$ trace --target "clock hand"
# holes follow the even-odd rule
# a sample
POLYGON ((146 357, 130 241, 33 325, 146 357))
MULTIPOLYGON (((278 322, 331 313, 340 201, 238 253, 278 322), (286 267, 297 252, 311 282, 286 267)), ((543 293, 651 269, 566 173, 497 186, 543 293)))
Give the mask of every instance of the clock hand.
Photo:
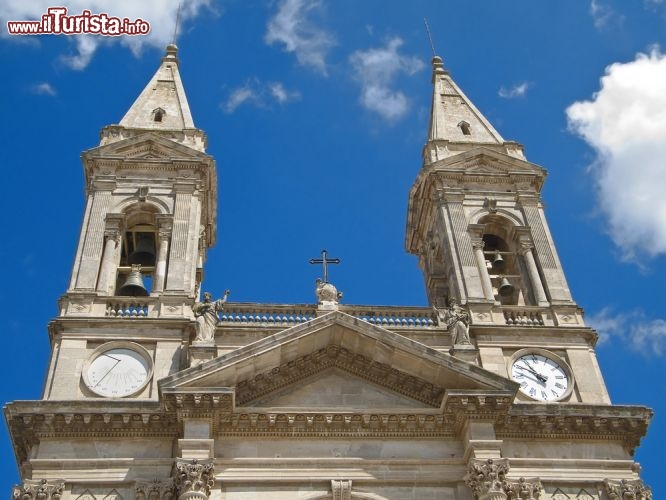
POLYGON ((118 364, 121 360, 118 359, 114 364, 104 375, 93 387, 97 387, 104 379, 118 364))
POLYGON ((122 361, 121 360, 113 356, 109 355, 105 353, 102 355, 109 357, 114 360, 118 362, 122 361))
MULTIPOLYGON (((540 382, 546 382, 548 378, 544 376, 535 371, 527 362, 528 361, 524 360, 526 367, 531 373, 535 375, 540 382)), ((519 368, 525 369, 524 368, 524 367, 520 365, 515 365, 519 368)))

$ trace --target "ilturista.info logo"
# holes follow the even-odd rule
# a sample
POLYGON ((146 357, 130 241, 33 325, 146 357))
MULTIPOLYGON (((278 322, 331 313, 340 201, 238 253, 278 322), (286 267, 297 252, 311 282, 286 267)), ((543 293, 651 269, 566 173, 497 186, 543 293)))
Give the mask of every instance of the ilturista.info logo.
POLYGON ((106 36, 137 35, 147 35, 150 31, 150 23, 139 18, 133 20, 111 16, 105 13, 94 14, 88 10, 83 10, 81 14, 69 15, 67 7, 62 6, 58 7, 49 7, 46 13, 42 15, 40 20, 8 21, 7 26, 10 35, 28 35, 61 34, 69 35, 82 34, 94 34, 106 36))

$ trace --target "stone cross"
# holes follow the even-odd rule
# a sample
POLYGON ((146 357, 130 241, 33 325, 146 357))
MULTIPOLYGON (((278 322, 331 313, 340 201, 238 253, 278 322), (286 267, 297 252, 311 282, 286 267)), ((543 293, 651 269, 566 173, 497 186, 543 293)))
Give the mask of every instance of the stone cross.
POLYGON ((323 258, 319 259, 310 259, 309 264, 322 264, 323 268, 323 273, 324 283, 328 283, 328 264, 338 264, 341 262, 339 258, 327 258, 327 250, 323 249, 321 253, 323 258))

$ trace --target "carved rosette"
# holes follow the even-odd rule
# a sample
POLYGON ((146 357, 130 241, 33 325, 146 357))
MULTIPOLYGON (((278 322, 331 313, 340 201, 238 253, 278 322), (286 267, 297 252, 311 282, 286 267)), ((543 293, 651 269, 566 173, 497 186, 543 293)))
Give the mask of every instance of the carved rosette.
POLYGON ((22 485, 18 485, 13 488, 12 497, 15 500, 59 500, 62 496, 64 488, 64 481, 60 480, 56 480, 48 481, 44 479, 40 480, 26 480, 22 485))
POLYGON ((174 479, 170 478, 164 479, 156 478, 151 480, 137 480, 135 488, 136 500, 170 500, 174 498, 176 493, 175 488, 174 479))
POLYGON ((604 483, 608 497, 612 500, 652 500, 652 493, 650 488, 644 485, 644 484, 640 479, 636 480, 624 480, 616 481, 605 479, 604 483))
POLYGON ((481 500, 502 500, 507 499, 507 495, 504 490, 504 484, 507 482, 505 477, 509 469, 508 459, 491 459, 483 460, 473 459, 469 464, 467 473, 464 479, 466 483, 471 489, 476 499, 481 500))
POLYGON ((541 482, 537 478, 528 480, 522 477, 517 481, 505 481, 503 487, 509 500, 538 500, 542 490, 541 482))
POLYGON ((188 499, 197 500, 207 500, 215 481, 214 474, 214 465, 212 460, 206 460, 200 461, 196 459, 190 460, 184 460, 178 459, 175 464, 174 476, 175 485, 178 496, 178 500, 184 500, 188 499))

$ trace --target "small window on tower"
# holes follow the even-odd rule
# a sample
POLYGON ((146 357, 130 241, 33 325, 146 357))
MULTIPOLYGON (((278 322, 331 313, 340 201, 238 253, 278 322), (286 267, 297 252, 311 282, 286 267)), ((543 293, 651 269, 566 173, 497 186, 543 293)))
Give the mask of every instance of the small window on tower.
POLYGON ((164 110, 160 108, 158 108, 153 111, 153 118, 155 122, 162 122, 163 118, 165 114, 164 110))
POLYGON ((459 123, 458 126, 461 130, 464 136, 465 135, 471 135, 471 129, 469 123, 463 121, 459 123))

